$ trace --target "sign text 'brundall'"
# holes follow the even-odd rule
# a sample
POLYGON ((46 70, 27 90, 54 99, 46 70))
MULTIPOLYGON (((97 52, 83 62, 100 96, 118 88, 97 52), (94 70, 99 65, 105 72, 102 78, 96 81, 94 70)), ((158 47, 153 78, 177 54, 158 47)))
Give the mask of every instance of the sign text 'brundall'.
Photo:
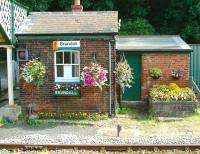
POLYGON ((80 50, 80 41, 53 41, 53 50, 80 50))

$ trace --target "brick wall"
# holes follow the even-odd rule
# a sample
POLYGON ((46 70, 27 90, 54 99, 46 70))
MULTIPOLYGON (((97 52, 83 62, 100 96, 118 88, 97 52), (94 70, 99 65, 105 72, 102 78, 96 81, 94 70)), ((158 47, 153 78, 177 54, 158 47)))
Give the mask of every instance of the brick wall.
MULTIPOLYGON (((19 48, 27 48, 29 52, 29 57, 35 57, 40 56, 42 61, 46 66, 47 70, 47 79, 45 85, 38 89, 35 89, 36 111, 58 112, 62 113, 66 112, 81 111, 98 111, 105 112, 103 111, 109 112, 109 87, 104 87, 102 92, 97 88, 84 88, 84 92, 83 96, 79 97, 73 97, 53 96, 53 92, 51 88, 54 81, 54 53, 52 49, 52 44, 53 40, 21 40, 17 43, 19 48)), ((92 59, 92 53, 95 51, 97 54, 97 62, 109 71, 109 40, 99 39, 81 39, 80 61, 81 65, 81 70, 85 65, 89 65, 92 59)), ((27 109, 28 104, 31 102, 31 91, 29 87, 23 88, 23 84, 21 80, 20 101, 24 110, 27 109)), ((112 47, 112 68, 114 67, 115 59, 114 45, 115 44, 111 43, 112 47)), ((112 88, 114 88, 114 79, 112 75, 112 88)), ((114 96, 114 91, 112 94, 112 99, 114 96)), ((115 100, 113 98, 112 102, 115 100)))
POLYGON ((189 69, 190 57, 188 52, 188 54, 166 53, 158 54, 160 53, 157 53, 153 54, 142 54, 142 99, 146 99, 147 98, 149 89, 154 85, 167 84, 172 82, 177 84, 182 87, 188 86, 189 81, 189 69), (162 77, 159 79, 154 79, 151 77, 150 77, 148 72, 151 67, 159 67, 162 71, 162 77), (172 78, 171 73, 172 69, 182 69, 183 71, 183 76, 178 80, 172 78))

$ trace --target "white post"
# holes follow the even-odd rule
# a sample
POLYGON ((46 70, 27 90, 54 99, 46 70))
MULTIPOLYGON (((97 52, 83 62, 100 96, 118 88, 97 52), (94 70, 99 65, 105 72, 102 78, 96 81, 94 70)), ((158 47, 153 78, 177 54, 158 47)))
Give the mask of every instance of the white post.
POLYGON ((8 82, 8 94, 9 104, 10 106, 14 105, 14 101, 13 90, 13 71, 12 56, 12 47, 7 47, 7 66, 8 82))

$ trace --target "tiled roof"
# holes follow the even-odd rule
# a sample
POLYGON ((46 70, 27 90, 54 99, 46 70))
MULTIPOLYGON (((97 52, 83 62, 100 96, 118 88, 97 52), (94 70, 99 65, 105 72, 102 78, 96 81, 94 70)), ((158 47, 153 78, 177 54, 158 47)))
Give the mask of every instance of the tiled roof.
POLYGON ((175 35, 156 35, 150 36, 146 35, 148 36, 118 36, 116 43, 116 49, 120 51, 188 51, 192 50, 190 46, 179 36, 175 35))
POLYGON ((116 11, 97 11, 95 12, 92 11, 88 12, 31 12, 25 19, 22 23, 19 28, 15 33, 18 35, 29 34, 76 34, 109 33, 114 33, 118 32, 118 12, 116 11))

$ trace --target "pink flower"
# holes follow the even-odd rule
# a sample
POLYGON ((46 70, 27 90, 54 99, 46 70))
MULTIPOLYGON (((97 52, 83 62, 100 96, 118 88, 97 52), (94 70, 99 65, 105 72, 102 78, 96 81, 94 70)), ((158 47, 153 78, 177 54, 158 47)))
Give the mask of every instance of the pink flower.
POLYGON ((101 65, 95 63, 91 63, 91 64, 88 68, 87 66, 83 68, 83 72, 81 74, 81 80, 82 80, 84 85, 87 86, 91 87, 92 86, 98 86, 101 90, 103 85, 106 85, 107 77, 106 78, 107 71, 102 67, 101 66, 101 65))
POLYGON ((101 70, 99 76, 99 80, 102 81, 106 80, 106 75, 104 71, 105 70, 101 70))
POLYGON ((84 75, 84 84, 87 86, 93 86, 94 85, 94 81, 91 75, 86 73, 84 75))

